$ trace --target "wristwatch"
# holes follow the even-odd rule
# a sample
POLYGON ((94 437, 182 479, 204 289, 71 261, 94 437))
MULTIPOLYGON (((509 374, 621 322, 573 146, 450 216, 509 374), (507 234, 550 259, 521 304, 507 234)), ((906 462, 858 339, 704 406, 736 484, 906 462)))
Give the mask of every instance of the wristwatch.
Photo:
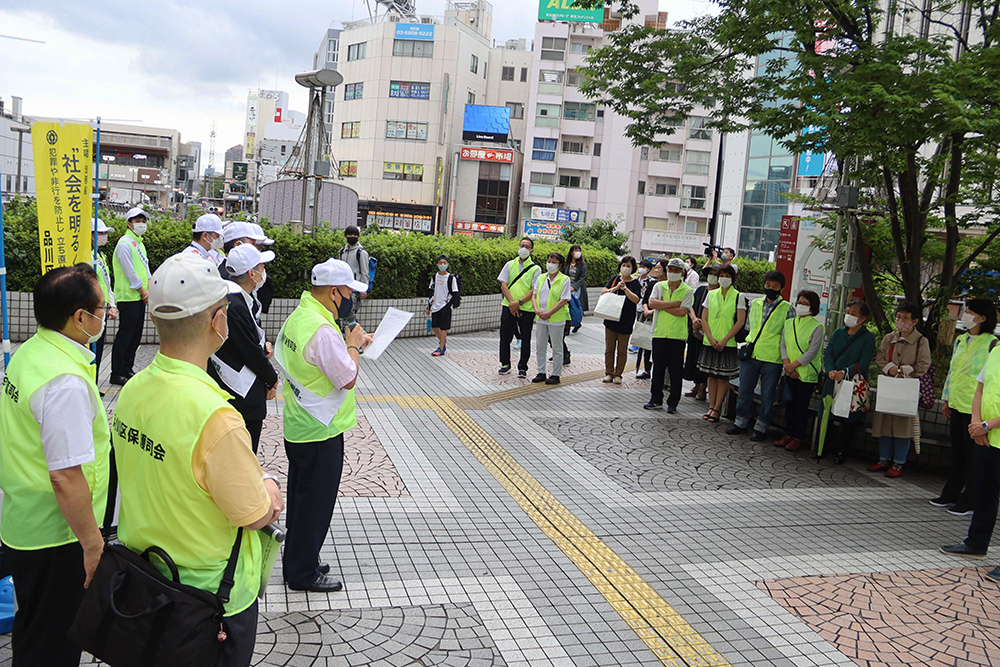
POLYGON ((988 432, 992 429, 991 428, 988 421, 983 421, 981 425, 981 426, 984 431, 988 432))
POLYGON ((278 477, 272 474, 264 474, 262 480, 270 480, 274 481, 277 486, 281 489, 281 483, 278 477))

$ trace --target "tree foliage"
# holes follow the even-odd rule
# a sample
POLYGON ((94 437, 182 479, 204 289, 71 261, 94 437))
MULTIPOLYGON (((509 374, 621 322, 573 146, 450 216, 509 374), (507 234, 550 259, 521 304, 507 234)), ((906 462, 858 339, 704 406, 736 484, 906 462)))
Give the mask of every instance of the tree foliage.
POLYGON ((620 213, 613 218, 596 218, 588 224, 576 224, 571 226, 564 233, 563 239, 571 244, 590 245, 603 248, 619 256, 629 254, 627 244, 631 235, 620 231, 624 224, 624 215, 620 213))

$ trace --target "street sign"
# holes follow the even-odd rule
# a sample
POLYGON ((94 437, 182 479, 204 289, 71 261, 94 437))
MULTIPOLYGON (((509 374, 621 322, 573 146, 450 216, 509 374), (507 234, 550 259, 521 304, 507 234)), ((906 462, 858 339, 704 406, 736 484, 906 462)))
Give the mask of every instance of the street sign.
POLYGON ((602 23, 604 19, 604 9, 603 5, 590 9, 577 8, 572 0, 540 0, 539 5, 538 20, 568 21, 577 22, 602 23))
POLYGON ((248 178, 248 163, 244 162, 234 162, 232 171, 233 173, 233 180, 243 183, 246 183, 248 178))
POLYGON ((781 221, 778 249, 776 255, 776 270, 786 276, 786 284, 782 291, 782 295, 786 300, 790 300, 792 285, 790 278, 794 275, 796 253, 801 219, 799 216, 783 215, 781 221))
POLYGON ((465 160, 472 160, 507 163, 513 163, 514 159, 514 150, 502 150, 471 147, 462 147, 460 157, 465 160))

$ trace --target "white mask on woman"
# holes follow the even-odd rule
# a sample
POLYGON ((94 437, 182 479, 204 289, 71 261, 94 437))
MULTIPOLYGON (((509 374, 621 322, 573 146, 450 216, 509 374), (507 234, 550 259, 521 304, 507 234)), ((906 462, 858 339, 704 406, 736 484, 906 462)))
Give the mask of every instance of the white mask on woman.
POLYGON ((632 274, 632 270, 630 266, 625 265, 620 268, 620 272, 622 277, 628 279, 632 274))
POLYGON ((962 315, 961 321, 966 330, 970 331, 977 326, 975 319, 977 316, 977 314, 967 311, 962 315))
POLYGON ((717 275, 711 274, 707 276, 707 281, 709 285, 717 285, 719 282, 719 278, 717 275))
POLYGON ((578 251, 574 252, 574 257, 577 259, 581 259, 582 257, 582 252, 578 251))
POLYGON ((733 282, 732 278, 727 276, 719 277, 719 284, 721 288, 727 288, 731 287, 733 282))
POLYGON ((844 324, 849 328, 853 328, 858 325, 859 319, 858 317, 849 314, 845 314, 844 319, 844 324))
POLYGON ((795 309, 796 315, 800 317, 804 317, 811 314, 811 306, 802 304, 796 304, 795 309))
POLYGON ((547 272, 550 274, 554 274, 558 272, 559 268, 559 264, 555 262, 547 262, 546 265, 547 272))
POLYGON ((640 276, 644 276, 648 273, 648 269, 645 267, 639 267, 638 272, 640 276))

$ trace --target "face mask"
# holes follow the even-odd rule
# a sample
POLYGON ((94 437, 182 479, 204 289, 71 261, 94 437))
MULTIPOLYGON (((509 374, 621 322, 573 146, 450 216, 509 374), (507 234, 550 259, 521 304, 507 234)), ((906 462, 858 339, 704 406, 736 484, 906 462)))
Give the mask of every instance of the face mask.
POLYGON ((844 324, 849 328, 853 328, 858 325, 859 318, 855 316, 848 314, 844 316, 844 324))
POLYGON ((723 253, 722 255, 722 259, 725 261, 727 261, 731 260, 732 256, 728 253, 723 253))
POLYGON ((720 287, 725 288, 730 288, 733 282, 732 278, 728 277, 719 277, 719 283, 720 287))
POLYGON ((577 251, 577 252, 574 253, 574 257, 577 259, 581 259, 582 257, 582 252, 577 251))
POLYGON ((807 305, 800 304, 796 304, 795 311, 797 316, 802 317, 807 316, 811 314, 811 306, 807 305))
POLYGON ((345 297, 339 293, 339 289, 335 289, 334 292, 339 294, 341 298, 341 301, 338 307, 338 317, 345 320, 349 318, 353 309, 352 299, 349 297, 345 297))
POLYGON ((707 281, 709 285, 716 285, 719 283, 719 279, 717 275, 711 275, 711 274, 707 277, 707 281))
POLYGON ((439 264, 437 267, 440 272, 445 272, 448 270, 449 266, 448 264, 439 264))
POLYGON ((640 276, 644 276, 648 273, 648 269, 645 267, 641 267, 637 270, 640 276))
POLYGON ((687 267, 689 270, 693 270, 694 268, 694 267, 691 263, 687 263, 687 267))
POLYGON ((260 272, 260 280, 258 281, 255 280, 255 289, 260 287, 265 282, 267 277, 266 272, 266 268, 260 272))
POLYGON ((210 246, 211 250, 221 251, 224 246, 224 240, 222 236, 218 236, 211 241, 210 246))
POLYGON ((147 230, 147 223, 143 222, 136 222, 138 223, 133 223, 132 232, 138 236, 142 236, 147 230))
POLYGON ((971 330, 977 326, 975 319, 977 316, 973 313, 967 311, 962 317, 961 321, 966 330, 971 330))
POLYGON ((678 272, 668 272, 668 282, 677 282, 681 280, 681 274, 678 272))
POLYGON ((772 301, 780 296, 780 290, 769 289, 765 289, 765 293, 767 300, 772 301))
POLYGON ((559 269, 558 263, 551 262, 547 262, 546 265, 547 272, 550 274, 555 274, 559 269))
POLYGON ((632 269, 628 266, 622 266, 620 270, 621 275, 626 278, 630 277, 632 273, 632 269))
POLYGON ((97 242, 99 247, 104 245, 107 244, 108 240, 107 234, 99 234, 97 238, 97 242))
POLYGON ((909 332, 913 328, 914 324, 913 322, 902 321, 897 319, 896 324, 897 329, 901 332, 909 332))
MULTIPOLYGON (((215 328, 214 321, 215 318, 213 316, 213 330, 216 334, 221 340, 219 347, 215 349, 217 351, 225 344, 228 339, 229 332, 228 327, 228 323, 227 321, 226 331, 225 335, 219 333, 218 329, 215 328)), ((225 310, 220 308, 220 310, 225 310)))
POLYGON ((528 258, 531 254, 531 250, 527 248, 522 247, 518 249, 518 256, 523 260, 528 258))
POLYGON ((87 311, 83 311, 95 319, 99 319, 101 323, 99 331, 95 334, 90 334, 84 329, 80 329, 88 334, 87 344, 94 343, 101 338, 105 330, 105 318, 99 318, 95 315, 87 311))
POLYGON ((352 237, 354 236, 350 237, 347 237, 347 243, 352 246, 358 243, 358 237, 352 237))

